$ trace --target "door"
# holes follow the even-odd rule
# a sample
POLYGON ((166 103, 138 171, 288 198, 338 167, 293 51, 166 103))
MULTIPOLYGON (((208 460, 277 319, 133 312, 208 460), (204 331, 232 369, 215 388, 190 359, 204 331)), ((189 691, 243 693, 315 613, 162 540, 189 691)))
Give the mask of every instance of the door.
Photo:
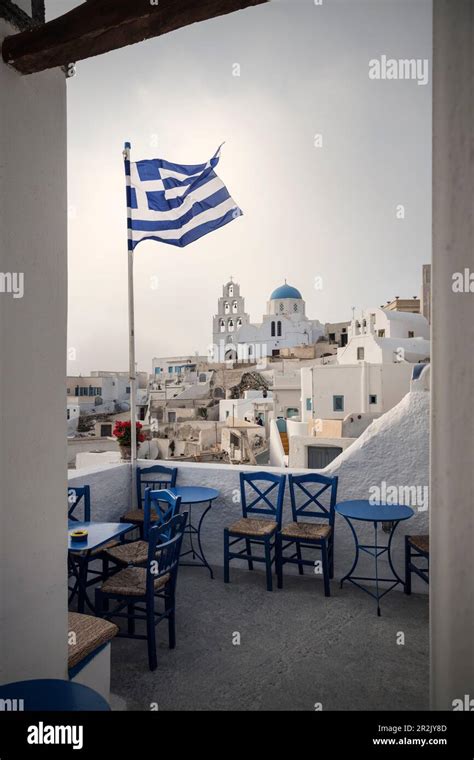
POLYGON ((334 446, 308 446, 308 469, 323 469, 327 466, 338 456, 342 453, 342 448, 334 446))

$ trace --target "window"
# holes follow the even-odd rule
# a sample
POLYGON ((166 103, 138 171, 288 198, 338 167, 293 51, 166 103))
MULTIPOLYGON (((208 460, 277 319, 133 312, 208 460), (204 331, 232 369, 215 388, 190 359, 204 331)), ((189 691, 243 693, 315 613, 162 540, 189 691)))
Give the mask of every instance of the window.
POLYGON ((130 385, 129 387, 128 385, 126 388, 126 395, 130 395, 131 389, 130 385))
POLYGON ((67 420, 70 420, 70 411, 71 410, 67 409, 67 420))
POLYGON ((168 422, 171 423, 175 423, 176 421, 176 412, 172 411, 168 411, 168 422))
POLYGON ((275 323, 273 320, 271 323, 271 337, 275 337, 275 323))
POLYGON ((155 375, 160 374, 162 370, 161 369, 160 367, 155 367, 155 375))
POLYGON ((358 347, 357 350, 357 360, 364 360, 364 356, 365 352, 364 347, 358 347))
POLYGON ((100 437, 105 437, 112 436, 112 425, 110 424, 102 424, 100 428, 100 437))
POLYGON ((230 310, 230 306, 228 302, 225 302, 224 307, 225 314, 229 314, 230 310))
POLYGON ((293 310, 295 313, 298 312, 298 305, 299 304, 295 303, 293 305, 293 310))
POLYGON ((242 325, 242 319, 240 318, 238 318, 237 323, 237 328, 240 328, 242 325))
POLYGON ((224 320, 221 320, 220 323, 220 332, 225 332, 225 324, 224 320))
POLYGON ((182 369, 181 366, 176 366, 175 368, 175 372, 176 374, 180 374, 182 369))
POLYGON ((333 411, 336 412, 343 412, 344 410, 344 396, 338 395, 334 395, 333 398, 333 411))
POLYGON ((369 395, 369 403, 370 405, 374 405, 377 404, 377 395, 369 395))
POLYGON ((286 412, 286 415, 287 419, 290 419, 294 417, 299 416, 299 410, 296 408, 288 408, 286 412))
POLYGON ((168 373, 171 374, 173 373, 173 368, 171 365, 168 369, 168 373))
POLYGON ((70 388, 67 388, 67 395, 71 395, 70 392, 70 388))
POLYGON ((312 398, 306 398, 306 411, 312 411, 312 398))
POLYGON ((378 337, 381 338, 385 337, 385 330, 383 329, 379 329, 378 332, 378 337))
POLYGON ((280 337, 281 337, 282 333, 282 325, 281 321, 278 321, 277 326, 277 336, 280 337))
POLYGON ((232 310, 234 314, 236 314, 238 309, 237 301, 234 301, 232 305, 232 310))
POLYGON ((408 338, 413 338, 415 337, 414 332, 415 331, 408 331, 408 338))
POLYGON ((233 332, 234 328, 234 321, 231 319, 229 319, 228 324, 228 328, 229 332, 233 332))
POLYGON ((253 347, 254 346, 250 345, 248 347, 248 355, 249 357, 253 355, 253 347))
POLYGON ((328 336, 330 342, 335 342, 335 333, 329 333, 328 336))
POLYGON ((280 302, 279 307, 279 311, 282 312, 284 311, 284 304, 280 302))
POLYGON ((228 296, 231 297, 234 295, 234 287, 232 283, 228 288, 228 296))

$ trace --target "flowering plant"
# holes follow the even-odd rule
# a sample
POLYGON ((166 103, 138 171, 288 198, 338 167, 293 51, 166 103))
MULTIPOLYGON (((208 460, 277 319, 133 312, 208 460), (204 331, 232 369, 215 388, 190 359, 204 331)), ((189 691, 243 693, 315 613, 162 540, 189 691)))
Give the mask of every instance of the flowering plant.
MULTIPOLYGON (((131 446, 131 423, 128 421, 116 421, 113 431, 113 435, 117 438, 120 446, 131 446)), ((145 435, 140 432, 143 426, 140 422, 136 422, 137 442, 143 442, 145 439, 145 435)))

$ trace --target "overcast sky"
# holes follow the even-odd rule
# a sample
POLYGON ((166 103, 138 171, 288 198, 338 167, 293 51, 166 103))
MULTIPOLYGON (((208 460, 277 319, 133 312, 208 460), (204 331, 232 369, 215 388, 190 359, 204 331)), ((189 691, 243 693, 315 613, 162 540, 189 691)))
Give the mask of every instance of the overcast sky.
MULTIPOLYGON (((419 294, 422 264, 431 260, 431 0, 323 0, 321 7, 312 0, 275 0, 271 3, 194 25, 158 38, 78 63, 76 76, 68 80, 69 170, 69 347, 76 350, 76 360, 67 363, 70 375, 94 369, 125 370, 128 362, 126 221, 122 151, 124 140, 132 142, 132 160, 159 157, 182 163, 204 163, 225 140, 218 172, 245 215, 182 250, 148 240, 137 247, 135 257, 136 339, 138 368, 151 371, 151 357, 206 352, 212 338, 212 319, 223 283, 232 275, 240 284, 252 321, 261 321, 270 292, 285 279, 303 292, 309 317, 325 322, 351 319, 351 310, 382 304, 396 295, 410 297, 419 294), (429 83, 369 79, 369 60, 382 57, 429 59, 429 83), (405 206, 405 219, 397 218, 397 204, 405 206), (322 134, 322 147, 315 147, 316 134, 322 134), (322 277, 322 289, 315 288, 315 278, 322 277), (233 75, 239 63, 241 76, 233 75)), ((63 0, 46 0, 49 19, 80 3, 63 0)))

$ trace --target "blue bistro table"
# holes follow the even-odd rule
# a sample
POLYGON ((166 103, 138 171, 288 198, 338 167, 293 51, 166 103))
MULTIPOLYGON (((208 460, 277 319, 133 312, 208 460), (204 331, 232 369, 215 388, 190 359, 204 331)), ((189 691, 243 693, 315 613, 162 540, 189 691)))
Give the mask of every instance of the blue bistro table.
POLYGON ((75 682, 52 679, 40 679, 16 682, 0 686, 0 699, 3 710, 28 711, 110 711, 110 707, 103 697, 89 687, 75 682))
POLYGON ((125 523, 80 522, 73 520, 68 520, 68 552, 70 552, 70 568, 77 581, 78 605, 78 612, 83 614, 86 603, 94 613, 95 609, 87 594, 87 572, 91 554, 95 550, 115 539, 119 538, 127 532, 136 528, 132 523, 125 523), (71 538, 71 531, 86 529, 88 533, 85 539, 78 541, 71 538))
POLYGON ((340 588, 346 580, 366 592, 377 601, 377 615, 381 616, 380 605, 380 599, 399 584, 404 585, 404 582, 397 573, 393 565, 391 555, 391 546, 394 533, 399 523, 412 517, 414 513, 410 507, 403 505, 383 505, 373 504, 365 500, 344 501, 336 505, 335 509, 337 513, 344 517, 354 536, 356 552, 353 564, 350 570, 340 581, 340 588), (374 523, 374 544, 360 544, 352 521, 361 521, 374 523), (361 551, 373 556, 375 561, 375 575, 366 577, 353 575, 359 560, 361 551), (393 575, 389 578, 380 578, 378 572, 378 558, 386 552, 390 568, 393 575), (391 523, 391 529, 388 544, 384 545, 378 543, 378 525, 382 522, 391 523), (359 581, 375 581, 375 592, 358 582, 359 581), (380 593, 379 583, 390 583, 391 585, 380 593))
POLYGON ((193 562, 179 562, 184 566, 198 566, 207 567, 213 580, 214 576, 213 571, 205 557, 201 542, 201 530, 204 519, 209 510, 211 509, 213 501, 219 496, 219 492, 215 489, 204 487, 182 486, 167 489, 176 496, 181 496, 181 508, 185 505, 189 507, 188 513, 188 519, 185 532, 189 537, 191 549, 181 553, 182 558, 192 553, 193 562), (197 527, 192 523, 192 505, 208 504, 206 508, 203 512, 199 520, 197 527), (196 549, 193 542, 193 536, 197 537, 198 548, 196 549))

